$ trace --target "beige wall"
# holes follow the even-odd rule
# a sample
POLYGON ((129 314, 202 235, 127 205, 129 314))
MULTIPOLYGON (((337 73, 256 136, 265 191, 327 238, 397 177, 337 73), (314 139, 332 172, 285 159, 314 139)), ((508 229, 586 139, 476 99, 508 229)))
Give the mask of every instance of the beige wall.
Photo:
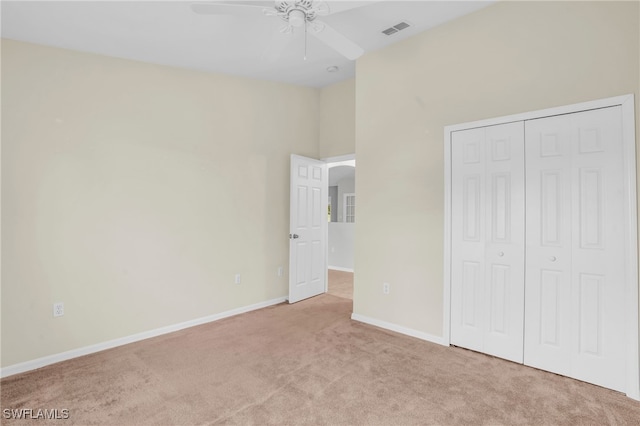
POLYGON ((447 125, 620 95, 634 93, 638 113, 640 40, 638 2, 502 2, 379 51, 366 55, 358 61, 356 76, 356 153, 358 161, 358 220, 356 227, 354 313, 392 323, 436 336, 442 335, 443 261, 443 128, 447 125), (382 282, 391 283, 391 294, 382 295, 382 282))
POLYGON ((288 266, 289 154, 318 157, 319 90, 226 76, 194 72, 2 40, 2 367, 284 296, 286 297, 288 276, 276 277, 277 266, 288 266), (51 305, 59 300, 65 303, 65 316, 53 319, 51 305), (242 284, 234 285, 234 273, 242 273, 242 284))
POLYGON ((320 89, 320 115, 319 126, 320 158, 327 158, 351 154, 355 154, 355 79, 350 79, 327 87, 320 89))

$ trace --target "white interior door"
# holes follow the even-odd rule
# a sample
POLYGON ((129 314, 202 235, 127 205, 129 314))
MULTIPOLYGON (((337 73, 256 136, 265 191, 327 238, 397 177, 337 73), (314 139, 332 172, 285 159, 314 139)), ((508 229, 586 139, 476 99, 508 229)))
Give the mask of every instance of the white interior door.
POLYGON ((522 122, 499 125, 454 132, 452 137, 452 251, 451 286, 451 343, 517 362, 523 362, 524 269, 524 127, 522 122))
POLYGON ((528 365, 569 376, 571 358, 570 354, 571 324, 570 302, 572 293, 571 288, 571 150, 570 142, 571 134, 569 122, 564 115, 527 121, 525 128, 526 140, 526 215, 528 223, 526 237, 526 272, 525 353, 524 362, 528 365))
POLYGON ((525 351, 525 364, 621 391, 626 389, 626 327, 624 319, 625 308, 625 260, 623 155, 620 107, 610 107, 583 112, 527 121, 526 126, 527 151, 526 162, 527 175, 526 194, 527 218, 527 273, 525 351))
POLYGON ((289 288, 289 303, 293 303, 325 292, 327 264, 326 260, 327 228, 327 202, 328 180, 326 163, 314 159, 292 155, 291 160, 290 191, 290 225, 289 288))
POLYGON ((460 131, 452 133, 452 176, 451 180, 452 192, 452 247, 451 282, 451 344, 482 352, 484 348, 484 320, 485 308, 484 304, 485 270, 485 225, 486 221, 485 208, 485 163, 484 128, 460 131))

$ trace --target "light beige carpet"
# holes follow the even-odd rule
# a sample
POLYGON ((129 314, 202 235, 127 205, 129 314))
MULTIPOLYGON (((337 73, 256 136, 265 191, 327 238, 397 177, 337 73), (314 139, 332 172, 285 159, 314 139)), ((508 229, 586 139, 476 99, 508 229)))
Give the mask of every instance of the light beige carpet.
MULTIPOLYGON (((48 422, 52 424, 171 425, 244 424, 265 425, 324 425, 500 424, 559 425, 586 424, 637 425, 640 418, 640 404, 619 393, 462 349, 444 347, 379 329, 350 320, 352 300, 326 294, 292 305, 283 304, 57 364, 31 372, 6 378, 1 381, 1 408, 69 409, 70 419, 48 422)), ((3 421, 4 425, 48 424, 44 421, 3 421)))
POLYGON ((339 271, 330 269, 328 271, 328 293, 340 297, 353 300, 353 284, 354 274, 350 272, 339 271))

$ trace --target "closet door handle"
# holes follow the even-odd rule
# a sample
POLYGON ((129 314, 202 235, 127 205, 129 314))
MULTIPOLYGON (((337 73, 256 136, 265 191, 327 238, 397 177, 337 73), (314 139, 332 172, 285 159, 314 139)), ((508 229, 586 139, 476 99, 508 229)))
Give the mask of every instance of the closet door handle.
POLYGON ((556 256, 550 256, 549 259, 551 262, 555 262, 557 260, 556 256))
POLYGON ((505 256, 504 255, 504 252, 500 251, 499 253, 498 251, 498 256, 501 257, 505 256))

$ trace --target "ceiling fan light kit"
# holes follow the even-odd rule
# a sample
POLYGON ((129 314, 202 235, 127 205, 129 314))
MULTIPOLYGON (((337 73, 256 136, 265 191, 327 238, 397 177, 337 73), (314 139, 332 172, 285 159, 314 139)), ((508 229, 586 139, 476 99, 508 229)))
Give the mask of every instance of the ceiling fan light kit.
POLYGON ((318 15, 328 15, 330 12, 328 5, 324 1, 314 0, 289 0, 281 1, 275 0, 275 8, 281 18, 295 26, 291 21, 292 18, 297 19, 301 19, 300 26, 305 22, 311 22, 315 20, 318 15))
POLYGON ((306 20, 306 16, 304 12, 302 10, 296 9, 292 9, 288 14, 288 21, 291 26, 296 27, 300 27, 304 25, 306 20))
POLYGON ((288 24, 279 31, 285 34, 291 33, 294 28, 304 28, 305 36, 305 60, 306 58, 306 35, 308 27, 312 29, 311 34, 325 44, 350 60, 355 60, 365 52, 362 48, 324 22, 316 20, 318 16, 331 15, 329 7, 324 1, 316 0, 275 0, 274 8, 266 8, 252 4, 243 4, 235 1, 232 5, 224 2, 206 3, 208 4, 195 3, 190 6, 195 13, 201 14, 224 15, 234 14, 255 15, 256 11, 268 17, 278 16, 288 24))

